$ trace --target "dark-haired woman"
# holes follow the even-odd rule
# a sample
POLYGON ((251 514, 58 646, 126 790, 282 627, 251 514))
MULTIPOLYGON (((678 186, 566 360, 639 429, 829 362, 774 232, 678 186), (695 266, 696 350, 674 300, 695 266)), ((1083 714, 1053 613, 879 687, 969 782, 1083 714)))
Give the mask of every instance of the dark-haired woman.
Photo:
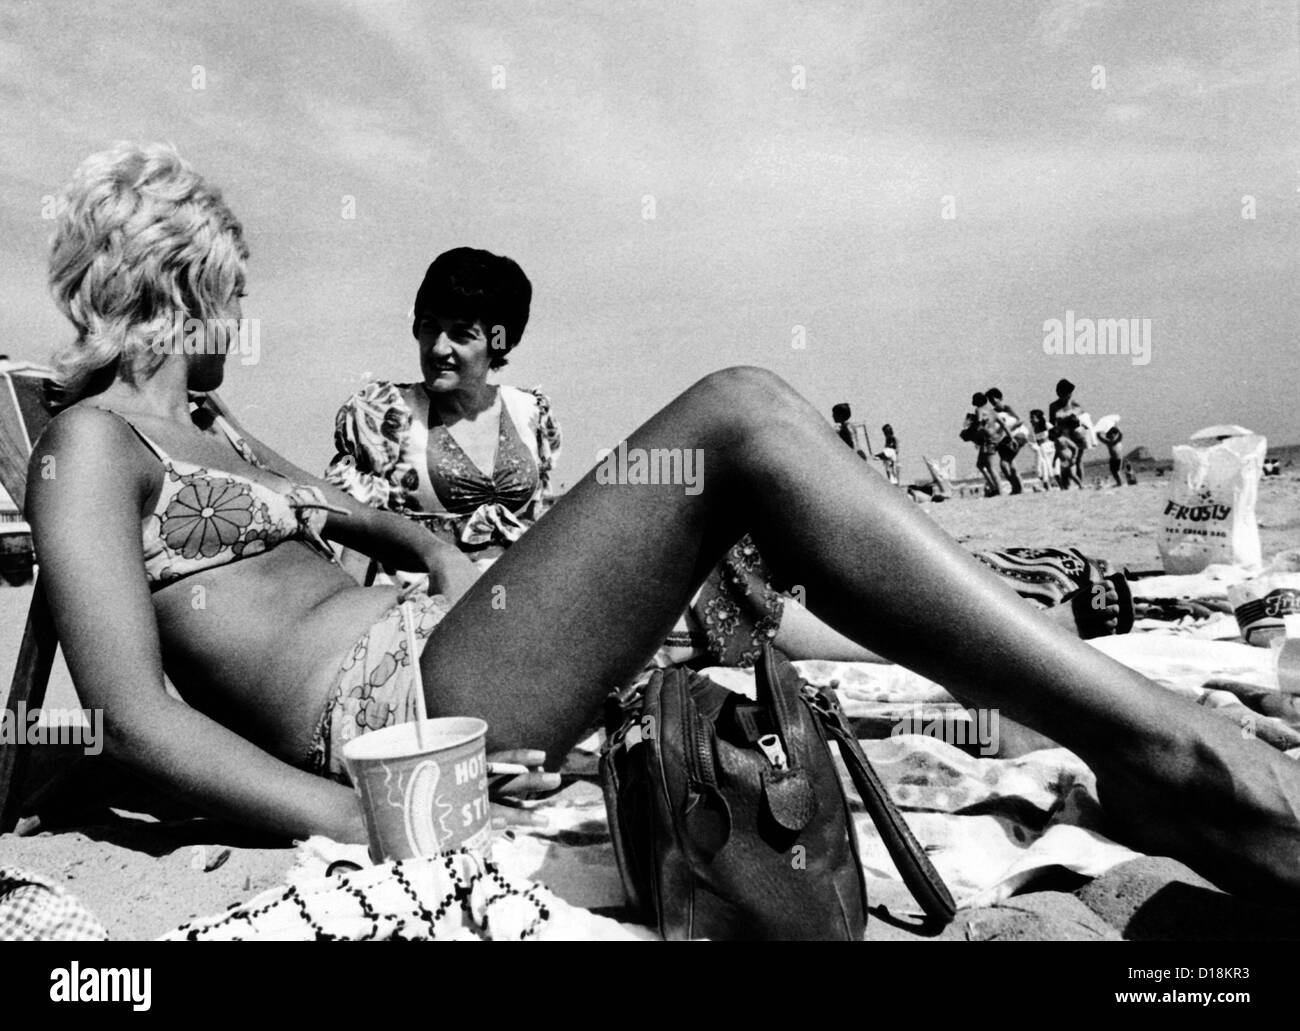
POLYGON ((438 536, 455 545, 483 569, 540 517, 551 501, 551 474, 562 440, 547 397, 542 392, 487 382, 489 373, 504 366, 527 326, 532 292, 529 281, 516 261, 481 250, 460 247, 440 255, 429 267, 416 296, 412 332, 418 343, 421 380, 409 383, 373 382, 343 404, 335 418, 335 454, 325 478, 363 503, 423 522, 438 536))

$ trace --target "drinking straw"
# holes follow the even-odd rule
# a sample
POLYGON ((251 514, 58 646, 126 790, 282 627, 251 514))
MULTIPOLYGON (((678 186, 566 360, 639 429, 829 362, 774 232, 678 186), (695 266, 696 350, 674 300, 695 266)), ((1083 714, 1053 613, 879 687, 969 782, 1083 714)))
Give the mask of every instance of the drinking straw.
POLYGON ((408 658, 411 663, 414 681, 416 716, 416 732, 418 747, 422 750, 427 749, 424 723, 427 718, 426 701, 423 688, 422 673, 420 665, 414 626, 414 614, 409 601, 402 601, 402 606, 407 642, 408 658))
POLYGON ((500 762, 487 762, 487 771, 490 776, 515 776, 524 775, 533 772, 529 767, 523 764, 500 762))

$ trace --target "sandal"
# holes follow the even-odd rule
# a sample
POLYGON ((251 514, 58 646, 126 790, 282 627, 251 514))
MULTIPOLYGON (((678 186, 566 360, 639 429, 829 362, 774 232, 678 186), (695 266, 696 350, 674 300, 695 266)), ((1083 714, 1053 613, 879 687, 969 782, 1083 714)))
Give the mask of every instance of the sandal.
POLYGON ((1078 580, 1080 588, 1066 599, 1072 608, 1080 637, 1085 640, 1105 636, 1127 633, 1131 631, 1135 620, 1133 597, 1123 573, 1104 575, 1094 561, 1085 559, 1086 566, 1078 580), (1114 591, 1116 601, 1113 607, 1098 608, 1093 604, 1098 585, 1107 585, 1114 591), (1110 615, 1113 611, 1115 621, 1114 626, 1110 626, 1110 615))

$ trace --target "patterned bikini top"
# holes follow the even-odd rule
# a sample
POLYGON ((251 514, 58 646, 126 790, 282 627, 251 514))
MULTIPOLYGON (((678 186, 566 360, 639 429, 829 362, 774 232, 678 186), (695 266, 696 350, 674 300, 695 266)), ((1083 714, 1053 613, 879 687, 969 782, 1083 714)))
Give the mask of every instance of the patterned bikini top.
POLYGON ((455 516, 467 515, 486 505, 501 505, 508 513, 515 513, 529 503, 538 487, 539 477, 537 465, 521 439, 504 402, 500 402, 500 419, 493 471, 489 477, 473 463, 445 425, 438 421, 436 411, 430 407, 427 463, 430 485, 448 513, 455 516))
MULTIPOLYGON (((244 476, 173 459, 128 420, 124 420, 164 466, 163 484, 153 512, 141 521, 145 570, 151 589, 156 590, 186 576, 268 551, 286 540, 300 539, 334 562, 333 552, 320 536, 327 512, 333 510, 317 487, 294 484, 286 479, 287 489, 278 490, 244 476)), ((219 414, 214 419, 240 456, 252 466, 280 476, 259 460, 245 441, 219 414)))

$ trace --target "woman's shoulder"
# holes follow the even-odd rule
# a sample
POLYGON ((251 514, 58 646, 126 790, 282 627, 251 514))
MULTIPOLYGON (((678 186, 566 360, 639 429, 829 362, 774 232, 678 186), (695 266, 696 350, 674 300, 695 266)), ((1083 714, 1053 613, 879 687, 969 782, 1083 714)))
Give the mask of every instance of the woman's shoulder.
POLYGON ((121 416, 95 405, 79 404, 65 409, 54 415, 33 445, 29 461, 27 482, 29 498, 43 492, 39 489, 48 481, 59 481, 74 486, 83 486, 95 493, 106 484, 121 486, 146 482, 154 467, 131 425, 121 416), (59 470, 74 470, 75 475, 58 477, 59 470))
POLYGON ((549 396, 538 387, 521 387, 509 384, 499 384, 504 399, 518 401, 535 406, 548 408, 552 405, 549 396))
POLYGON ((554 422, 554 414, 552 402, 549 396, 537 387, 519 387, 501 383, 500 388, 503 402, 509 406, 513 412, 521 411, 527 413, 530 423, 554 422))
POLYGON ((346 409, 369 409, 394 406, 409 407, 407 398, 416 384, 379 380, 374 380, 365 384, 345 401, 342 407, 346 409))
POLYGON ((60 411, 52 417, 33 446, 33 453, 72 450, 89 453, 114 453, 136 436, 127 420, 113 412, 93 404, 76 404, 60 411))

